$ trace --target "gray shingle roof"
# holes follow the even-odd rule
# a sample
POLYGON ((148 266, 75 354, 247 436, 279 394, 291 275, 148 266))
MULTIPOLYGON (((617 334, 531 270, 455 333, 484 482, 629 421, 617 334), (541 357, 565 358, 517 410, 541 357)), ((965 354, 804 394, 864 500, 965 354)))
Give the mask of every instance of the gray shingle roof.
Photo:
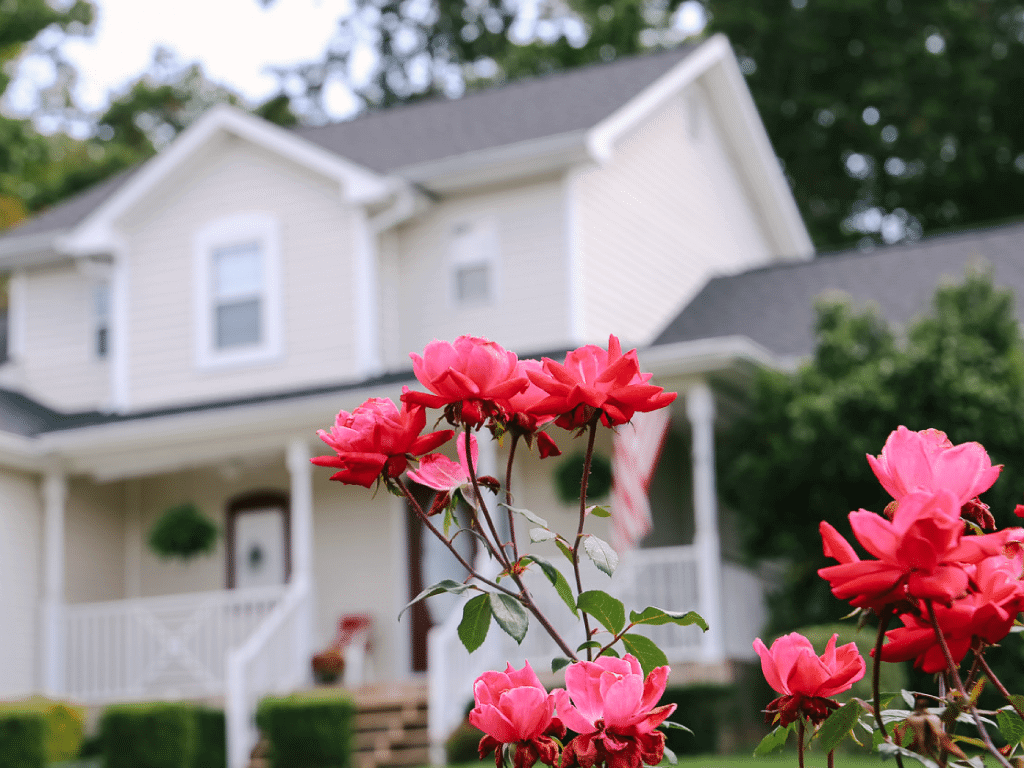
MULTIPOLYGON (((672 50, 513 82, 456 99, 437 98, 371 113, 349 121, 317 127, 294 128, 296 134, 328 150, 375 171, 389 173, 408 166, 474 152, 588 129, 608 116, 681 61, 696 47, 688 44, 672 50)), ((74 227, 125 183, 135 168, 100 183, 0 235, 1 240, 48 233, 56 234, 74 227)))
POLYGON ((1024 222, 1008 225, 927 238, 915 244, 882 248, 869 252, 849 251, 818 257, 808 262, 767 267, 732 276, 714 278, 656 338, 654 345, 736 335, 745 336, 782 356, 806 356, 813 351, 814 302, 818 297, 833 291, 843 292, 859 307, 872 301, 889 321, 905 325, 914 318, 928 312, 934 291, 943 280, 962 281, 970 265, 991 266, 995 284, 1015 291, 1017 316, 1024 321, 1024 222))

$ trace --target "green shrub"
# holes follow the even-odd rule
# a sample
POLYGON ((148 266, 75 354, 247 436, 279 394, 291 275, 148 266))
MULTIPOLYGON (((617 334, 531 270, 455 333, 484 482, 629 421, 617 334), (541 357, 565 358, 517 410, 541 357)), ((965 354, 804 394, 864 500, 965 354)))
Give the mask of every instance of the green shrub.
POLYGON ((0 764, 6 768, 45 768, 47 762, 44 744, 45 740, 46 726, 44 716, 37 712, 23 712, 8 711, 0 714, 0 764))
POLYGON ((676 729, 666 730, 666 745, 678 755, 712 754, 719 751, 727 723, 735 720, 734 701, 737 692, 735 686, 706 684, 667 688, 658 705, 675 703, 678 709, 668 718, 691 729, 692 734, 676 729))
POLYGON ((43 716, 44 726, 44 751, 48 762, 56 762, 68 760, 78 756, 84 736, 85 713, 83 708, 63 702, 38 696, 18 701, 0 703, 0 717, 10 713, 35 713, 43 716))
POLYGON ((100 726, 105 768, 193 768, 197 754, 198 730, 195 706, 170 703, 149 703, 110 706, 104 711, 100 726))
POLYGON ((478 745, 484 734, 465 719, 449 737, 445 744, 448 764, 470 763, 479 760, 478 745))
POLYGON ((352 768, 352 760, 355 706, 349 698, 333 693, 320 692, 277 698, 267 698, 260 703, 257 713, 257 723, 270 744, 270 757, 272 768, 352 768))
POLYGON ((225 717, 223 710, 204 707, 195 707, 193 711, 196 719, 197 733, 196 751, 192 768, 226 768, 227 763, 225 717))

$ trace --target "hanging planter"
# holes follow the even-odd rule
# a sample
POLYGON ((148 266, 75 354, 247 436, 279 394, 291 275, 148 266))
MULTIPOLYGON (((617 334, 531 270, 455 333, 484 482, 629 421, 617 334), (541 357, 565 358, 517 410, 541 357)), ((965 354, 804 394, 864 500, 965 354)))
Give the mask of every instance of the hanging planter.
POLYGON ((189 502, 169 508, 163 513, 151 530, 148 543, 153 552, 163 558, 179 558, 186 561, 200 554, 208 554, 213 551, 218 533, 218 527, 205 516, 194 503, 189 502))
MULTIPOLYGON (((568 504, 578 501, 580 492, 585 454, 577 453, 566 458, 559 464, 554 473, 555 488, 559 500, 568 504)), ((588 500, 597 500, 609 495, 612 483, 612 468, 609 460, 601 454, 595 453, 592 457, 590 474, 587 491, 588 500)))

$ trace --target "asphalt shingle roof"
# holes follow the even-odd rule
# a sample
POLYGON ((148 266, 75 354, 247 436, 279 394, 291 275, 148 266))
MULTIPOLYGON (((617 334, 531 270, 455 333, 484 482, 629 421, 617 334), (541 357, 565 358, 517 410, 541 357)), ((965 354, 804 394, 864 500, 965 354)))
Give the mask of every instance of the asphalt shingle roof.
POLYGON ((880 248, 869 252, 851 251, 821 256, 807 262, 766 267, 732 276, 714 278, 655 339, 655 345, 737 335, 746 337, 782 356, 807 356, 813 351, 814 300, 833 291, 846 294, 858 308, 873 302, 888 321, 903 325, 929 311, 935 289, 944 281, 962 281, 969 267, 976 265, 991 268, 996 285, 1015 291, 1017 317, 1024 321, 1024 222, 927 238, 915 244, 880 248))

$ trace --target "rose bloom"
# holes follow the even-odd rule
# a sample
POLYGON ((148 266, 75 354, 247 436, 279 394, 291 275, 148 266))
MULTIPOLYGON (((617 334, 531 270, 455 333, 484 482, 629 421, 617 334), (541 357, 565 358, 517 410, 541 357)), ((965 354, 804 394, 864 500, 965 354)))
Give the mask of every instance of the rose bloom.
POLYGON ((346 484, 362 485, 369 488, 379 477, 396 478, 408 468, 408 457, 429 452, 449 440, 453 433, 450 429, 421 435, 427 420, 422 406, 403 406, 401 412, 389 398, 371 398, 351 412, 339 411, 335 424, 329 431, 317 430, 320 439, 337 453, 333 456, 320 456, 310 459, 316 465, 334 467, 340 469, 330 478, 346 484))
POLYGON ((997 534, 964 537, 959 502, 952 492, 942 489, 933 494, 925 491, 913 491, 904 496, 890 521, 872 512, 861 510, 849 514, 850 524, 858 541, 867 551, 879 559, 862 561, 841 535, 825 521, 820 524, 825 554, 838 559, 840 564, 819 569, 818 573, 830 583, 834 595, 839 599, 848 600, 856 607, 876 608, 910 598, 931 599, 947 602, 967 590, 968 578, 963 566, 1000 552, 1004 544, 1004 537, 997 534))
POLYGON ((876 476, 889 494, 898 502, 914 490, 936 491, 945 489, 954 495, 961 506, 991 487, 1001 471, 1001 465, 993 466, 985 449, 975 441, 954 446, 943 432, 933 429, 916 432, 901 426, 891 433, 878 457, 868 455, 867 459, 876 476))
MULTIPOLYGON (((540 427, 554 420, 554 416, 550 414, 538 413, 535 407, 548 397, 547 393, 528 378, 529 384, 527 388, 509 398, 508 409, 504 422, 505 426, 509 432, 523 437, 529 448, 536 436, 540 458, 561 455, 561 451, 547 432, 540 431, 540 427)), ((518 361, 518 372, 525 376, 532 372, 538 376, 544 377, 542 364, 537 360, 526 359, 518 361)))
POLYGON ((579 661, 567 666, 565 675, 566 690, 555 690, 557 713, 566 727, 579 734, 564 747, 560 767, 578 766, 590 768, 596 764, 610 768, 640 768, 641 764, 656 765, 664 755, 665 735, 656 729, 676 708, 675 704, 656 707, 665 689, 670 667, 664 666, 654 669, 645 679, 640 665, 636 658, 627 653, 622 659, 602 656, 592 662, 579 661))
POLYGON ((827 644, 823 655, 817 656, 808 638, 794 632, 776 639, 769 650, 759 638, 752 644, 760 659, 765 679, 774 690, 782 695, 770 703, 766 710, 769 721, 778 719, 783 727, 805 715, 815 723, 823 721, 838 705, 829 698, 847 690, 865 675, 866 664, 853 642, 837 648, 838 635, 834 634, 827 644))
POLYGON ((515 768, 529 768, 537 761, 554 766, 558 761, 558 745, 551 736, 564 737, 565 730, 558 718, 554 718, 555 704, 554 695, 547 692, 528 663, 522 669, 516 670, 508 663, 505 672, 488 671, 482 674, 474 684, 475 707, 469 714, 469 723, 485 733, 479 744, 479 754, 481 759, 494 750, 496 768, 503 768, 501 744, 516 744, 514 763, 515 768))
POLYGON ((402 396, 403 402, 434 408, 443 408, 450 423, 478 427, 490 418, 504 416, 509 398, 527 388, 529 381, 518 369, 518 357, 487 339, 463 335, 451 343, 435 340, 426 346, 423 356, 411 354, 414 372, 417 378, 430 392, 405 391, 402 396))
POLYGON ((598 414, 605 425, 609 427, 627 423, 637 411, 648 412, 667 406, 676 399, 676 393, 667 393, 662 388, 649 384, 652 374, 640 372, 636 349, 623 355, 618 337, 610 335, 607 351, 595 345, 586 345, 568 353, 563 365, 545 357, 542 363, 543 373, 528 371, 529 379, 549 395, 546 399, 536 404, 533 412, 557 415, 556 424, 566 429, 576 429, 587 425, 598 414))

